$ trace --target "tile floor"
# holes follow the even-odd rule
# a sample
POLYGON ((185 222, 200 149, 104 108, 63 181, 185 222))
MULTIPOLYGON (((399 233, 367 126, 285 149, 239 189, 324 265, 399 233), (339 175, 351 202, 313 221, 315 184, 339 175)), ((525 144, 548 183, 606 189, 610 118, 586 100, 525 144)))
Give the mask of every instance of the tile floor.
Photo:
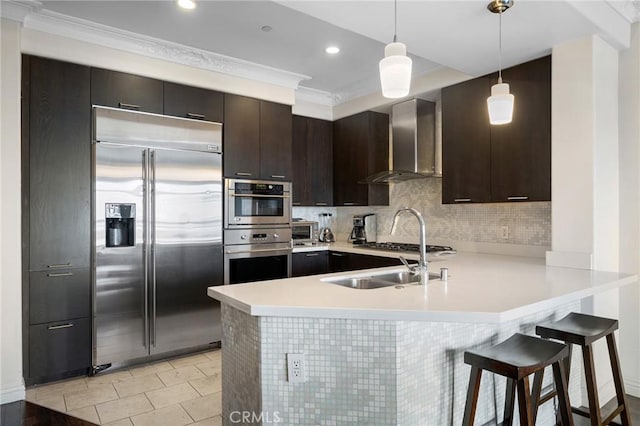
POLYGON ((169 426, 198 425, 221 426, 221 350, 216 350, 134 367, 110 373, 106 371, 94 377, 76 378, 34 387, 27 390, 26 400, 33 403, 97 424, 119 426, 169 426))

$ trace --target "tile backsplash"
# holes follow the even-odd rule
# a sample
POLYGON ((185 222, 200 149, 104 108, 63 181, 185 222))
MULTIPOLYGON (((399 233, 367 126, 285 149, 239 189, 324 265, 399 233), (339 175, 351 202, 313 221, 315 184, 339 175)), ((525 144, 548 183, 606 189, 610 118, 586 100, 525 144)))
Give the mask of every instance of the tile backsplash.
POLYGON ((318 215, 323 212, 332 213, 330 225, 338 241, 346 241, 352 228, 352 218, 354 214, 373 213, 377 214, 378 234, 378 241, 418 242, 418 221, 409 215, 404 215, 399 218, 398 226, 394 235, 389 235, 393 216, 398 208, 406 206, 415 208, 423 214, 427 225, 428 243, 451 244, 456 241, 483 243, 515 244, 542 247, 551 247, 551 202, 531 202, 443 205, 441 201, 442 195, 442 180, 438 178, 425 178, 390 185, 390 207, 332 207, 326 208, 294 207, 293 216, 313 220, 319 220, 318 215), (508 226, 508 238, 502 238, 502 228, 508 226))

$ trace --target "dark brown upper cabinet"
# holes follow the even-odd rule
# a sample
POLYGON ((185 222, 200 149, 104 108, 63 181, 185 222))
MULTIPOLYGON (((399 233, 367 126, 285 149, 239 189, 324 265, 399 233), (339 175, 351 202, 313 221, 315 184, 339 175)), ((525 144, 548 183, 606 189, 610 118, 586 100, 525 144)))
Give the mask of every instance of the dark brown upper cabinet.
POLYGON ((330 121, 293 115, 293 156, 294 160, 293 165, 293 206, 333 206, 333 125, 330 121))
POLYGON ((174 83, 164 82, 164 114, 179 117, 203 120, 222 123, 223 122, 224 102, 224 94, 216 91, 174 83))
POLYGON ((291 107, 289 106, 242 96, 225 94, 224 107, 224 116, 225 120, 223 128, 224 136, 224 176, 231 178, 244 178, 291 181, 292 177, 291 153, 292 145, 292 122, 291 107))
POLYGON ((91 104, 96 105, 162 114, 164 109, 163 98, 163 81, 131 74, 96 68, 91 68, 91 104))
POLYGON ((442 89, 443 169, 442 203, 537 201, 549 201, 551 197, 551 57, 547 56, 503 70, 503 80, 510 85, 511 93, 515 96, 513 119, 511 123, 502 125, 490 125, 488 116, 486 100, 490 94, 491 86, 497 82, 497 73, 481 77, 442 89))
POLYGON ((387 114, 370 111, 360 113, 334 121, 333 156, 334 190, 334 206, 380 205, 388 205, 389 201, 388 184, 370 185, 361 183, 366 177, 382 170, 387 170, 389 166, 389 118, 387 114))

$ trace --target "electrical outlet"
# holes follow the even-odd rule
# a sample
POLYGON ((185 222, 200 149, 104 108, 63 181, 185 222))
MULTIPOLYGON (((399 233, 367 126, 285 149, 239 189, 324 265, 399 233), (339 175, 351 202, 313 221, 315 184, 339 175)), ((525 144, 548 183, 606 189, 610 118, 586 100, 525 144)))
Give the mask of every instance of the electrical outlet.
POLYGON ((295 383, 306 382, 306 377, 305 364, 304 353, 287 353, 287 362, 288 382, 295 383))
POLYGON ((500 238, 505 240, 508 239, 509 239, 509 227, 507 226, 501 226, 500 229, 500 238))

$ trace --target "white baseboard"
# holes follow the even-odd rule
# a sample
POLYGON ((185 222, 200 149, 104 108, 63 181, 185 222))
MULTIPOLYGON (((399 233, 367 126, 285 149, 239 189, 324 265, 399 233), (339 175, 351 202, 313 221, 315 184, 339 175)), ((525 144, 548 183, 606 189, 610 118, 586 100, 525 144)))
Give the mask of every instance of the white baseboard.
POLYGON ((625 389, 626 394, 639 398, 640 398, 640 382, 639 380, 631 379, 624 379, 624 383, 625 389))
POLYGON ((25 388, 24 384, 14 386, 0 389, 0 404, 4 404, 26 399, 25 398, 25 388))

